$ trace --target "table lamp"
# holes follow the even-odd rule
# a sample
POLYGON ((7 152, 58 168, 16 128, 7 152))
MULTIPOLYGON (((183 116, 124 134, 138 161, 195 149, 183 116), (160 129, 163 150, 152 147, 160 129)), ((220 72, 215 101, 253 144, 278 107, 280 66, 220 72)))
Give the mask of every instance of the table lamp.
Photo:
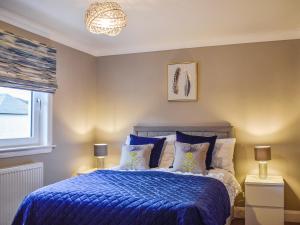
POLYGON ((255 146, 254 150, 255 154, 255 160, 258 161, 259 161, 259 178, 262 179, 267 179, 268 175, 268 168, 267 161, 271 160, 271 147, 269 146, 255 146))
POLYGON ((107 144, 94 144, 94 156, 96 157, 97 163, 96 167, 99 169, 102 168, 104 168, 104 159, 106 155, 107 157, 108 151, 107 152, 108 147, 107 144))

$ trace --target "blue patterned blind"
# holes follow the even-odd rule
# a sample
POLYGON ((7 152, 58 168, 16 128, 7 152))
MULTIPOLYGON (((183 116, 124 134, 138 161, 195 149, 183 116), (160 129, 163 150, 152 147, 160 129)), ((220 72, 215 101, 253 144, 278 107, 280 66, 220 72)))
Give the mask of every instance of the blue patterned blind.
POLYGON ((16 88, 43 92, 54 93, 57 88, 56 73, 56 49, 47 46, 39 42, 26 39, 0 29, 0 86, 16 88))

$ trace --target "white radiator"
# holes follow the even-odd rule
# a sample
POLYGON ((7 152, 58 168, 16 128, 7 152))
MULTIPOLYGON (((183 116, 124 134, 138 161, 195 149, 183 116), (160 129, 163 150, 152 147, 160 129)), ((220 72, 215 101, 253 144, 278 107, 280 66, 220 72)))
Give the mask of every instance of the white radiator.
POLYGON ((0 169, 0 225, 11 225, 12 221, 17 210, 20 204, 26 195, 35 190, 43 186, 43 163, 37 163, 22 165, 14 167, 0 169))

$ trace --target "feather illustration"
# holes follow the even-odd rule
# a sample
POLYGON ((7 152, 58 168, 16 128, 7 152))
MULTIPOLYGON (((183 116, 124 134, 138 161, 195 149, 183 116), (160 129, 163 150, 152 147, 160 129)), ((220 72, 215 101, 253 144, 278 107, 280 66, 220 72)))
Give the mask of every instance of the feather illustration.
POLYGON ((180 72, 181 71, 180 67, 178 67, 175 72, 173 78, 173 87, 172 85, 173 89, 173 93, 175 94, 178 94, 178 83, 180 72))
POLYGON ((186 74, 185 85, 184 89, 185 91, 185 95, 186 97, 189 96, 190 92, 191 86, 189 75, 187 71, 185 72, 186 74))

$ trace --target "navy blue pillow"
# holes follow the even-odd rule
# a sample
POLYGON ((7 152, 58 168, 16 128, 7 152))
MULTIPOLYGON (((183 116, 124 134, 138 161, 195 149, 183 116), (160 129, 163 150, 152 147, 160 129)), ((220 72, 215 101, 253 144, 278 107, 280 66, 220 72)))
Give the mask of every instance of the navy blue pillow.
POLYGON ((137 136, 131 134, 130 137, 130 145, 139 145, 150 144, 154 144, 154 146, 151 152, 149 166, 150 168, 154 168, 159 166, 159 162, 162 151, 166 138, 153 138, 137 136))
POLYGON ((217 136, 206 137, 204 136, 197 136, 185 134, 181 132, 177 131, 176 132, 176 139, 179 143, 180 142, 192 144, 207 143, 208 141, 209 145, 209 148, 207 152, 206 159, 206 167, 207 169, 211 169, 212 167, 211 168, 212 155, 217 137, 217 136))

